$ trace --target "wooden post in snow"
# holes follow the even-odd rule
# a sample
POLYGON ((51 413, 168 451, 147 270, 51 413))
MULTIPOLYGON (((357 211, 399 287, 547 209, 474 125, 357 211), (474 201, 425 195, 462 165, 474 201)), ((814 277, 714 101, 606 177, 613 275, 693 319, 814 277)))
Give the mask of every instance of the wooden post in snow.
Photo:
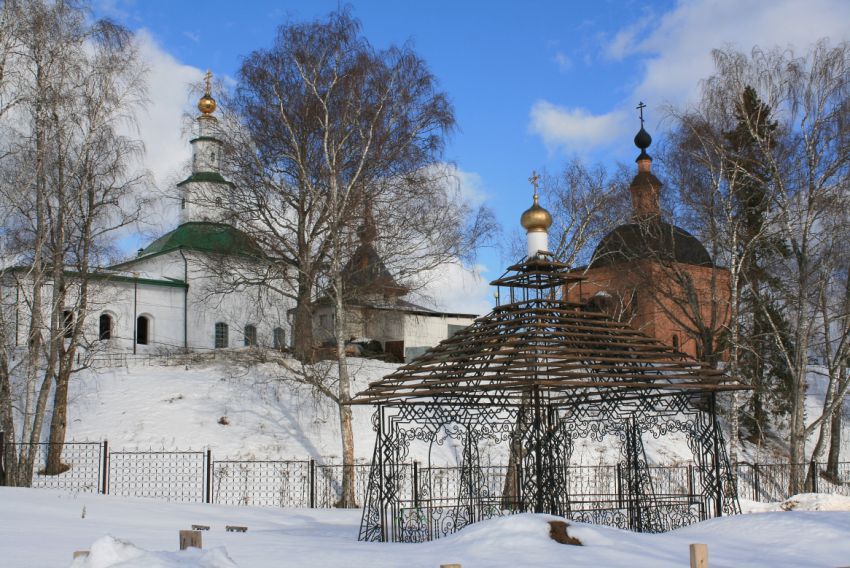
POLYGON ((201 531, 193 530, 179 530, 179 540, 180 550, 184 550, 189 547, 202 548, 202 535, 201 531))
POLYGON ((707 544, 694 543, 689 545, 690 553, 690 568, 709 568, 708 559, 708 548, 707 544))

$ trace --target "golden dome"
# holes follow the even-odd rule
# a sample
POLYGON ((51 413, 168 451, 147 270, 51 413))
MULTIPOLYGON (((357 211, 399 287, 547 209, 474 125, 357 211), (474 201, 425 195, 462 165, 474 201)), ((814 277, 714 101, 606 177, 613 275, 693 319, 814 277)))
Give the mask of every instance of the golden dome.
POLYGON ((214 112, 216 108, 216 101, 207 93, 202 96, 198 103, 197 107, 203 114, 208 115, 214 112))
POLYGON ((552 224, 552 218, 549 212, 544 208, 539 205, 537 193, 534 196, 534 202, 531 208, 527 209, 521 216, 521 225, 529 232, 546 232, 552 224))

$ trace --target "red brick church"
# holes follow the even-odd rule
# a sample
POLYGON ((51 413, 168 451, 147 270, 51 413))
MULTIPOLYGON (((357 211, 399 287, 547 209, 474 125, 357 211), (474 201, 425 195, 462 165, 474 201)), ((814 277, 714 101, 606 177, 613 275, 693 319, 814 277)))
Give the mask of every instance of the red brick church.
POLYGON ((729 319, 729 273, 727 269, 715 265, 707 250, 696 237, 664 220, 660 206, 661 181, 651 172, 652 159, 646 151, 652 140, 644 128, 641 115, 641 128, 634 141, 640 152, 637 158, 637 172, 630 185, 632 216, 630 222, 617 227, 600 240, 587 267, 575 269, 587 278, 564 292, 568 300, 586 302, 592 308, 603 310, 654 337, 681 352, 697 359, 709 359, 721 350, 717 341, 729 319))

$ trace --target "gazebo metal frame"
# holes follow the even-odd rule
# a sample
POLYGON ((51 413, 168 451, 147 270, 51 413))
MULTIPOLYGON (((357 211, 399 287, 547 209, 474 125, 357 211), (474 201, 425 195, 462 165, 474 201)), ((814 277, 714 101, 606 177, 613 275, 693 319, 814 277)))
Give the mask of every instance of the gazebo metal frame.
POLYGON ((499 288, 495 310, 357 395, 351 403, 376 405, 373 421, 376 441, 359 538, 368 541, 425 542, 454 532, 475 521, 515 512, 546 513, 643 532, 661 532, 715 516, 741 512, 716 413, 716 393, 744 388, 725 373, 688 358, 639 331, 583 304, 563 300, 565 287, 582 279, 549 256, 531 258, 513 266, 492 284, 499 288), (570 459, 577 439, 601 442, 607 435, 619 439, 618 491, 593 495, 569 494, 570 459), (695 459, 695 473, 684 496, 656 494, 643 443, 644 435, 658 438, 673 433, 684 434, 695 459), (431 448, 448 443, 456 444, 462 456, 454 495, 432 494, 431 466, 420 479, 409 479, 410 469, 403 466, 413 444, 427 444, 431 448), (482 444, 507 445, 507 474, 495 486, 480 458, 482 444), (407 491, 411 483, 417 484, 417 491, 407 491))

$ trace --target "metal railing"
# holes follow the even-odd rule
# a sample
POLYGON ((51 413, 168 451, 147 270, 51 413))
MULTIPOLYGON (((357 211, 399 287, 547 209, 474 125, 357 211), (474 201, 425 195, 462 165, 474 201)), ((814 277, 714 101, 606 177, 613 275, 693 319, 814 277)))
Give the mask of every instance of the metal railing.
MULTIPOLYGON (((323 463, 315 459, 277 460, 214 459, 212 451, 170 451, 112 450, 107 441, 97 442, 69 442, 64 444, 61 458, 63 473, 46 475, 47 443, 37 444, 32 487, 136 497, 144 497, 183 502, 197 502, 278 507, 333 508, 341 499, 343 471, 347 466, 354 477, 356 501, 361 506, 366 500, 370 467, 367 462, 349 466, 323 463)), ((417 462, 398 465, 399 491, 414 503, 455 499, 460 494, 460 467, 426 467, 417 462)), ((736 469, 738 494, 741 499, 766 502, 782 501, 787 498, 791 466, 787 463, 738 463, 736 469)), ((588 497, 622 499, 623 483, 617 464, 565 467, 564 477, 570 499, 577 505, 588 497)), ((688 496, 693 494, 698 467, 691 464, 649 466, 655 496, 688 496)), ((808 481, 806 491, 850 495, 850 462, 841 462, 835 477, 827 476, 824 463, 814 464, 819 474, 808 481)), ((502 495, 508 470, 506 466, 481 467, 481 487, 496 499, 502 495)), ((4 464, 21 449, 19 444, 3 443, 4 437, 0 432, 0 480, 4 479, 4 464)))

